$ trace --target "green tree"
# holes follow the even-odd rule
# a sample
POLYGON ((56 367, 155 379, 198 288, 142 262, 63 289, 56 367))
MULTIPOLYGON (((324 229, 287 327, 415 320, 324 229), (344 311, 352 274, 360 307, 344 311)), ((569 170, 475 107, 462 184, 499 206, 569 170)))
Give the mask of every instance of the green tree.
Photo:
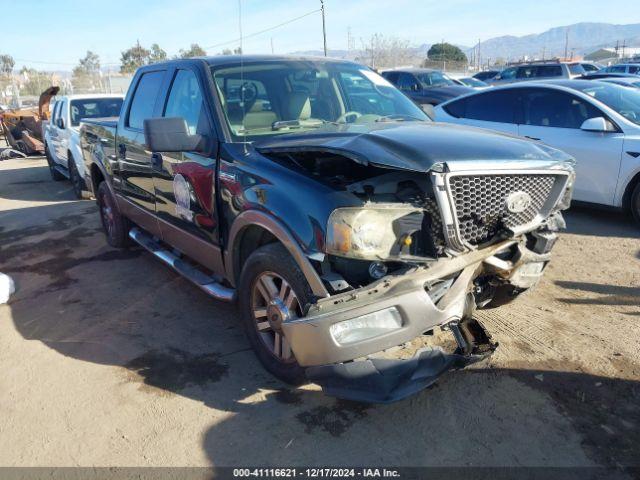
POLYGON ((0 54, 0 75, 4 75, 8 76, 12 73, 15 62, 12 56, 7 54, 0 54))
POLYGON ((133 47, 121 52, 121 62, 120 71, 123 73, 133 73, 138 68, 150 63, 151 51, 141 46, 138 41, 133 47))
POLYGON ((153 43, 150 48, 150 53, 149 62, 154 63, 163 61, 167 59, 167 54, 157 43, 153 43))
POLYGON ((91 51, 87 51, 85 57, 80 59, 78 65, 72 70, 72 84, 75 91, 84 90, 92 91, 100 87, 100 60, 98 55, 91 51))
POLYGON ((427 54, 429 60, 434 61, 465 62, 469 61, 466 56, 459 47, 445 42, 432 45, 427 54))
POLYGON ((45 72, 41 72, 32 68, 24 67, 19 72, 22 79, 22 85, 20 89, 20 94, 24 96, 38 96, 47 88, 51 85, 51 78, 49 74, 45 72))
POLYGON ((206 56, 206 51, 196 43, 193 43, 188 50, 181 49, 178 54, 178 58, 189 58, 202 56, 206 56))

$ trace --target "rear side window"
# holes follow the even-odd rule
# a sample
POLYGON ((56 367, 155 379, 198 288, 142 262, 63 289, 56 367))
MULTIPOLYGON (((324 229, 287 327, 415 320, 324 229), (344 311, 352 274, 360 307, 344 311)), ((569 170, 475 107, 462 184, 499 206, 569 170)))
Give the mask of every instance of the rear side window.
POLYGON ((536 67, 534 77, 553 77, 562 76, 562 67, 559 65, 544 65, 536 67))
POLYGON ((499 74, 499 78, 503 80, 507 80, 514 79, 516 76, 517 68, 509 68, 504 70, 499 74))
POLYGON ((398 72, 383 72, 382 75, 385 78, 389 81, 394 84, 396 84, 398 79, 398 72))
POLYGON ((444 108, 450 114, 459 118, 466 118, 476 120, 503 123, 515 123, 517 104, 517 94, 510 90, 481 93, 455 101, 444 108))
POLYGON ((144 120, 153 116, 153 112, 156 100, 161 87, 164 74, 164 71, 156 71, 143 74, 140 79, 136 88, 131 104, 129 112, 127 126, 136 129, 142 129, 144 120))
POLYGON ((523 94, 523 108, 524 120, 522 124, 536 126, 579 129, 584 121, 590 118, 605 116, 592 105, 568 93, 545 89, 527 89, 523 94))
POLYGON ((610 71, 614 73, 625 73, 626 71, 626 67, 624 66, 614 66, 610 68, 610 71))
POLYGON ((638 66, 629 66, 628 73, 633 74, 638 74, 639 70, 640 72, 640 67, 638 66))

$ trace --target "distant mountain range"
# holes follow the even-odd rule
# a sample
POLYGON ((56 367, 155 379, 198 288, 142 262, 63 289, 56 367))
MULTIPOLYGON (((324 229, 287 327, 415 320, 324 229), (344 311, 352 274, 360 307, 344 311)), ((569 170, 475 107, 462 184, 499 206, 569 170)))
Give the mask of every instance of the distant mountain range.
POLYGON ((623 43, 631 47, 640 47, 640 24, 617 25, 604 23, 584 23, 556 27, 539 34, 532 34, 519 37, 513 36, 505 36, 497 37, 481 42, 480 47, 482 58, 490 58, 517 59, 524 56, 535 57, 541 57, 544 52, 545 57, 564 56, 568 33, 568 54, 574 53, 578 55, 584 55, 603 47, 614 47, 618 41, 621 47, 623 43))
MULTIPOLYGON (((568 31, 568 54, 585 55, 600 48, 614 47, 618 41, 621 47, 624 42, 629 47, 640 47, 640 24, 614 25, 616 24, 582 22, 566 26, 556 27, 539 34, 531 34, 523 36, 501 36, 482 41, 480 45, 480 53, 483 63, 487 59, 494 60, 500 58, 506 60, 516 60, 525 56, 542 58, 543 52, 545 57, 564 56, 565 46, 568 31)), ((366 58, 367 53, 360 50, 336 50, 328 50, 328 55, 332 57, 353 59, 366 58)), ((417 59, 425 59, 431 44, 425 44, 411 48, 411 56, 417 59)), ((307 55, 324 55, 321 50, 291 52, 294 54, 307 55)), ((471 58, 475 47, 459 46, 471 58)))

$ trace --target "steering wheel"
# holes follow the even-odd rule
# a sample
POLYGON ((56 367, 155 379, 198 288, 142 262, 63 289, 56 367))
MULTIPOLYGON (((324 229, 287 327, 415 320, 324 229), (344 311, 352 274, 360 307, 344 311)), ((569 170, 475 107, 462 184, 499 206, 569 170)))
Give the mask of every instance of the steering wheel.
POLYGON ((245 102, 250 103, 256 100, 258 95, 258 91, 256 85, 252 82, 244 82, 241 87, 241 99, 245 102))
POLYGON ((358 118, 362 116, 362 114, 358 112, 354 111, 347 111, 339 117, 336 121, 338 123, 354 123, 358 118))

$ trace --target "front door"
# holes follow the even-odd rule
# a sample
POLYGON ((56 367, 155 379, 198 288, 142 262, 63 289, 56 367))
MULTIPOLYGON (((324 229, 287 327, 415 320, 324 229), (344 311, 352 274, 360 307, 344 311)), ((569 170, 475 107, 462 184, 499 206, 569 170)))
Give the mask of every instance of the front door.
POLYGON ((195 68, 175 69, 163 113, 163 117, 179 117, 185 120, 190 134, 198 134, 203 137, 202 150, 207 153, 185 152, 153 152, 153 169, 156 198, 156 209, 159 220, 163 240, 215 272, 223 273, 222 260, 218 243, 218 225, 215 198, 215 179, 217 151, 211 113, 205 100, 203 85, 195 68))
POLYGON ((574 187, 574 200, 609 205, 613 205, 618 178, 624 139, 624 134, 620 132, 596 132, 584 131, 579 128, 586 119, 607 116, 595 106, 570 93, 547 89, 527 89, 523 94, 523 116, 522 123, 519 127, 519 134, 542 142, 567 153, 576 159, 576 179, 574 187))

